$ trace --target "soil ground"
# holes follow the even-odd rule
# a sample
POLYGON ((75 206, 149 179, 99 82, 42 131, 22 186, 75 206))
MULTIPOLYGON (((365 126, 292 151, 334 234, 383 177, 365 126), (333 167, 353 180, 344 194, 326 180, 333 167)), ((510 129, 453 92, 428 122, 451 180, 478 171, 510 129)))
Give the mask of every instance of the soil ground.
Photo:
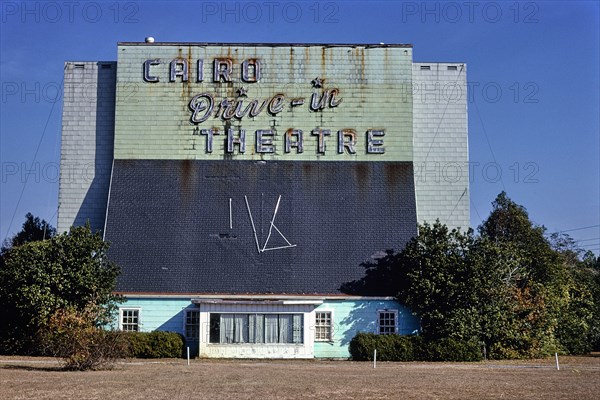
POLYGON ((584 357, 560 357, 560 370, 556 370, 555 359, 520 361, 491 361, 475 363, 377 363, 375 370, 370 362, 331 361, 192 360, 190 366, 183 360, 132 360, 121 362, 111 371, 66 372, 61 370, 57 360, 46 358, 0 357, 0 399, 247 399, 501 399, 595 399, 600 394, 600 355, 584 357))

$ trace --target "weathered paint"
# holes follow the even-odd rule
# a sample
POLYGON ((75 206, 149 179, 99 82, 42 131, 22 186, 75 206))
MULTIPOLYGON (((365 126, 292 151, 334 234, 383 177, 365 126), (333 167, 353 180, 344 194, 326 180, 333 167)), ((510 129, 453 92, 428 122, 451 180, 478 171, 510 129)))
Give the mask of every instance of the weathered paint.
MULTIPOLYGON (((243 82, 250 95, 259 97, 274 93, 275 88, 285 91, 290 104, 286 110, 265 123, 263 115, 250 119, 228 121, 214 120, 209 127, 222 130, 229 125, 238 134, 238 128, 245 128, 249 121, 247 144, 255 147, 253 128, 277 128, 275 153, 258 155, 249 149, 243 157, 295 159, 298 148, 292 146, 286 155, 284 138, 290 128, 303 129, 306 145, 301 157, 318 160, 383 160, 382 154, 365 154, 365 132, 360 130, 360 122, 375 108, 377 113, 393 114, 395 124, 404 132, 413 132, 407 146, 401 145, 405 154, 412 145, 418 220, 432 222, 437 218, 451 227, 469 227, 469 181, 466 65, 462 63, 416 63, 405 66, 405 58, 412 58, 412 48, 347 45, 329 48, 307 45, 209 46, 198 44, 121 44, 119 48, 119 78, 117 118, 116 158, 171 158, 192 159, 205 157, 226 159, 240 156, 223 154, 224 136, 216 136, 216 146, 210 157, 205 152, 206 135, 189 135, 189 128, 201 128, 191 125, 186 101, 204 87, 215 86, 210 75, 204 75, 204 83, 196 83, 197 57, 224 55, 238 61, 259 47, 262 56, 281 65, 269 79, 263 75, 258 83, 243 82), (343 80, 340 90, 357 88, 352 98, 346 98, 338 107, 307 113, 310 98, 306 98, 303 106, 291 106, 291 101, 301 95, 294 90, 298 85, 306 95, 312 92, 311 81, 318 77, 324 78, 325 87, 343 80), (354 129, 357 133, 356 153, 352 155, 346 150, 340 155, 335 137, 339 129, 354 129), (188 60, 189 83, 182 83, 180 77, 169 83, 169 66, 174 57, 188 60), (155 67, 161 81, 156 84, 144 83, 142 63, 155 54, 165 58, 155 67), (331 129, 326 155, 316 152, 316 139, 310 132, 318 127, 331 129), (387 87, 402 86, 406 83, 413 87, 394 104, 387 102, 387 87), (399 70, 387 75, 377 73, 380 60, 382 67, 388 65, 399 70), (339 115, 349 122, 334 126, 330 123, 340 120, 339 115), (353 101, 355 113, 347 116, 353 101), (391 65, 399 52, 400 60, 391 65), (412 126, 405 128, 410 119, 412 126)), ((81 225, 89 219, 94 229, 102 229, 106 210, 106 201, 113 157, 116 63, 68 62, 65 71, 58 228, 61 232, 73 225, 81 225)), ((220 89, 215 92, 237 98, 236 83, 241 83, 241 73, 234 73, 231 90, 220 89)), ((394 150, 388 132, 385 137, 386 160, 394 150)), ((213 66, 207 57, 202 67, 208 74, 213 66)), ((242 65, 235 64, 234 71, 241 71, 242 65)), ((270 66, 264 65, 260 69, 267 72, 270 66)))
POLYGON ((151 45, 140 43, 119 44, 117 83, 115 159, 256 159, 354 161, 412 161, 412 47, 327 46, 235 45, 173 44, 151 45), (211 117, 200 123, 193 123, 190 102, 195 95, 207 93, 215 99, 215 110, 223 99, 231 101, 242 100, 244 109, 253 99, 268 100, 277 95, 284 96, 283 110, 273 115, 264 110, 254 118, 248 117, 227 119, 211 117), (352 129, 357 132, 357 151, 338 153, 338 130, 352 129), (304 152, 285 152, 285 135, 290 128, 304 131, 304 152), (384 130, 384 154, 367 153, 368 130, 384 130), (213 82, 214 59, 232 61, 230 82, 213 82), (233 154, 226 151, 226 131, 231 128, 236 138, 244 129, 246 137, 246 150, 242 155, 235 145, 233 154), (258 154, 255 133, 260 130, 272 130, 274 152, 258 154), (243 80, 243 65, 248 60, 260 60, 260 80, 254 83, 243 80), (178 59, 186 59, 188 81, 181 76, 171 76, 171 62, 178 59), (317 137, 310 134, 315 129, 330 130, 325 152, 319 150, 317 137), (315 105, 327 91, 331 95, 328 104, 318 111, 311 110, 311 98, 316 93, 315 105), (148 60, 161 60, 151 67, 151 76, 160 78, 157 83, 144 80, 144 63, 148 60), (201 131, 211 129, 218 130, 211 153, 206 150, 207 135, 201 131), (198 66, 202 67, 202 81, 198 82, 198 66), (294 100, 304 99, 303 105, 291 105, 294 100))

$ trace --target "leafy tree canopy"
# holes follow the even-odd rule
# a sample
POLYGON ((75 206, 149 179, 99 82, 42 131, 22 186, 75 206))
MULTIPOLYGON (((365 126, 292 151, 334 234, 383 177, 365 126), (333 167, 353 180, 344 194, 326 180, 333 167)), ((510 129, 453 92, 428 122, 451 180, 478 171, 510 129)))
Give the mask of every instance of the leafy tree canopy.
POLYGON ((590 254, 583 257, 570 238, 556 235, 546 238, 544 226, 537 226, 531 222, 525 208, 517 204, 502 191, 495 200, 490 215, 478 228, 478 237, 471 231, 450 230, 438 221, 431 225, 419 225, 419 235, 412 239, 399 254, 388 249, 385 257, 365 265, 365 278, 343 285, 342 290, 350 294, 393 295, 421 318, 421 335, 428 339, 447 338, 464 341, 479 341, 488 351, 489 356, 497 358, 510 358, 542 356, 558 351, 580 353, 590 350, 595 343, 600 345, 600 284, 598 260, 590 254))
POLYGON ((56 235, 56 229, 43 219, 41 221, 39 217, 34 217, 31 213, 27 213, 25 217, 26 218, 21 231, 11 238, 6 240, 2 247, 1 252, 3 254, 11 248, 19 246, 29 242, 39 241, 52 238, 56 235))
POLYGON ((106 257, 108 244, 103 241, 99 233, 92 233, 89 225, 82 227, 72 227, 70 232, 58 235, 47 240, 30 242, 13 248, 5 255, 4 264, 0 270, 0 318, 5 326, 0 335, 0 352, 20 351, 28 347, 35 348, 37 333, 57 310, 71 308, 79 311, 91 304, 104 306, 104 312, 98 315, 97 323, 101 324, 106 322, 118 299, 112 294, 120 269, 106 257))

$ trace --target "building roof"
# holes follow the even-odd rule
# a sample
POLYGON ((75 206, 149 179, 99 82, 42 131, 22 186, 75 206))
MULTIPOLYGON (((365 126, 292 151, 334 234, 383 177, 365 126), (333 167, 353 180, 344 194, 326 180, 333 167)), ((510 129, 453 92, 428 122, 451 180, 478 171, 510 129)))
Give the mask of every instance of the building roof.
POLYGON ((115 160, 104 237, 112 244, 108 255, 123 268, 116 291, 131 293, 339 294, 341 285, 364 276, 363 262, 371 261, 388 249, 400 249, 417 232, 412 162, 241 161, 224 159, 220 161, 176 160, 115 160))
POLYGON ((200 42, 126 42, 118 42, 118 46, 198 46, 202 47, 206 46, 227 47, 354 47, 377 48, 384 48, 388 47, 393 48, 412 48, 413 44, 390 44, 380 43, 376 44, 362 43, 290 43, 222 43, 200 42))

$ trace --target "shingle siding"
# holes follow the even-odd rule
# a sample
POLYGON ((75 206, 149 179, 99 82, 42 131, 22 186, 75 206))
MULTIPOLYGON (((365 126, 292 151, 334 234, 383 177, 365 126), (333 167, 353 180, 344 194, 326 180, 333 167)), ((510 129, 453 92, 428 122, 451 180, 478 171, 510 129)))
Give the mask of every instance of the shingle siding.
POLYGON ((415 186, 418 221, 433 223, 436 219, 452 228, 460 227, 466 230, 470 225, 468 134, 467 105, 468 96, 467 89, 466 65, 461 63, 413 63, 413 157, 415 172, 415 186), (429 66, 431 70, 421 70, 421 66, 429 66), (448 66, 454 66, 457 70, 448 70, 448 66))
POLYGON ((115 122, 116 62, 69 62, 65 65, 61 152, 59 190, 59 207, 57 228, 59 232, 67 231, 72 225, 84 225, 88 219, 93 230, 103 230, 104 224, 113 155, 114 129, 115 122))

